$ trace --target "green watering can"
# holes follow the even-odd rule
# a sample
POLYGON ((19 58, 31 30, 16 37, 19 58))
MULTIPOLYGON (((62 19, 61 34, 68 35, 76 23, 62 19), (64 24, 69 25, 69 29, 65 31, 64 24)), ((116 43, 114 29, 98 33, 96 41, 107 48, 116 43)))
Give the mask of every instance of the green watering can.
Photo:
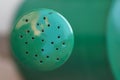
POLYGON ((118 63, 119 61, 119 49, 117 50, 119 42, 117 35, 119 35, 119 22, 120 9, 119 8, 120 4, 120 0, 110 1, 112 0, 56 0, 25 0, 19 9, 13 22, 13 28, 12 28, 10 40, 12 53, 18 67, 21 72, 26 80, 114 80, 114 75, 116 80, 120 80, 120 68, 118 63), (106 34, 107 31, 107 36, 106 34))

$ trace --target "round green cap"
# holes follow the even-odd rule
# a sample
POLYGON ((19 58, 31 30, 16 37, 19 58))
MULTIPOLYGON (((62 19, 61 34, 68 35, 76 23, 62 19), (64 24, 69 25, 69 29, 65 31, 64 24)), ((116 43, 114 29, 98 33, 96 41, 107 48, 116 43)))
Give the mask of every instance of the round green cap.
POLYGON ((47 71, 56 69, 63 65, 68 59, 70 56, 71 55, 74 43, 74 37, 72 29, 69 23, 62 15, 55 11, 50 9, 38 9, 30 12, 26 13, 17 20, 19 21, 16 21, 15 25, 12 30, 11 35, 11 45, 13 53, 16 59, 22 63, 25 66, 29 68, 38 70, 43 71, 47 71))

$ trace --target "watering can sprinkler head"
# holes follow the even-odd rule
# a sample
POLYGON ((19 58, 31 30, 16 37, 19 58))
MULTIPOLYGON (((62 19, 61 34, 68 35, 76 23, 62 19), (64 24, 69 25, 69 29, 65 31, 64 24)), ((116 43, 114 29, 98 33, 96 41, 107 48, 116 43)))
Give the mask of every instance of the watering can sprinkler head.
POLYGON ((11 33, 11 45, 13 53, 16 59, 22 63, 25 66, 32 69, 43 71, 48 71, 56 69, 63 65, 68 59, 70 56, 71 55, 74 43, 74 37, 72 29, 69 23, 62 15, 55 11, 50 9, 38 9, 27 13, 20 17, 13 28, 12 32, 11 33))

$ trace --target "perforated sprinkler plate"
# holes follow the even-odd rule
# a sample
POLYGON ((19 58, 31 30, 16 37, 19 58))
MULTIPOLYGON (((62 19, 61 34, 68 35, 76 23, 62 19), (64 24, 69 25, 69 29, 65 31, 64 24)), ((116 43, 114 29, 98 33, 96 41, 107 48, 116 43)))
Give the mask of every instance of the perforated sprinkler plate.
POLYGON ((20 17, 13 28, 12 32, 11 33, 11 45, 14 56, 25 66, 34 69, 44 71, 54 70, 62 65, 67 61, 71 54, 73 48, 74 40, 73 32, 71 27, 67 20, 60 14, 58 12, 48 9, 40 9, 38 10, 34 10, 28 13, 27 13, 20 17))

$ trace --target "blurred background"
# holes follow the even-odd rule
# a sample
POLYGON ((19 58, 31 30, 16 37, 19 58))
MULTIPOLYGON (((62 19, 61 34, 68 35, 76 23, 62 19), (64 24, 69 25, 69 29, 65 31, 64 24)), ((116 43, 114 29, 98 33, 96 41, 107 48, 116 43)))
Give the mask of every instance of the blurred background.
POLYGON ((0 0, 0 80, 23 80, 18 71, 12 58, 11 57, 10 49, 9 44, 9 36, 10 30, 12 23, 13 20, 15 16, 15 14, 18 8, 23 1, 21 0, 0 0))

